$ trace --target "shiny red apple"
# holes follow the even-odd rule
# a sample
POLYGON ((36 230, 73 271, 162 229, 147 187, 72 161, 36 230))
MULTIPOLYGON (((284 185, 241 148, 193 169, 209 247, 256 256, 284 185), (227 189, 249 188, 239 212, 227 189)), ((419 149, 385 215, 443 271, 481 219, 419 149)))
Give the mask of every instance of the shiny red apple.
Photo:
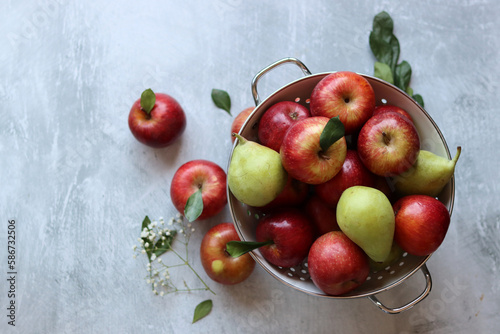
POLYGON ((412 167, 416 161, 420 148, 420 141, 418 132, 413 123, 405 117, 395 112, 388 112, 372 116, 360 130, 357 141, 357 149, 359 157, 365 166, 372 172, 377 175, 386 177, 400 174, 412 167))
POLYGON ((450 215, 445 205, 437 199, 433 197, 425 195, 409 195, 398 200, 393 206, 395 214, 395 227, 394 240, 401 248, 410 254, 420 256, 425 256, 430 254, 437 250, 442 243, 446 235, 450 222, 450 215))
POLYGON ((201 241, 200 250, 200 257, 203 268, 209 277, 213 280, 221 284, 232 285, 240 283, 247 279, 252 273, 256 263, 249 253, 243 255, 238 257, 233 257, 228 254, 226 250, 226 244, 230 241, 241 241, 232 223, 221 223, 208 230, 201 241))
POLYGON ((187 162, 178 168, 173 177, 170 188, 170 193, 171 199, 175 207, 180 213, 184 215, 185 206, 190 196, 197 191, 201 190, 203 205, 203 210, 198 220, 207 219, 217 214, 224 208, 227 203, 226 184, 226 173, 220 166, 210 161, 200 159, 187 162))
POLYGON ((398 113, 412 121, 412 118, 410 114, 405 110, 401 108, 394 105, 386 104, 384 105, 379 105, 375 107, 374 111, 372 116, 383 113, 388 112, 394 112, 398 113))
POLYGON ((129 127, 134 137, 142 143, 150 147, 159 148, 165 147, 170 145, 181 136, 185 129, 186 125, 186 116, 180 104, 172 97, 166 94, 160 93, 156 93, 149 90, 155 105, 151 104, 152 109, 147 111, 148 107, 141 105, 141 99, 144 105, 144 99, 140 98, 133 104, 129 113, 128 122, 129 127))
POLYGON ((280 150, 281 160, 284 168, 293 178, 308 184, 318 184, 326 182, 336 175, 341 169, 345 159, 347 147, 345 137, 343 137, 331 145, 327 150, 323 151, 320 145, 320 136, 330 118, 318 116, 305 118, 298 121, 289 129, 284 138, 280 150))
POLYGON ((374 183, 374 175, 364 166, 355 150, 347 150, 346 157, 341 169, 333 178, 324 183, 314 186, 314 190, 318 197, 322 199, 326 204, 333 208, 336 206, 344 190, 350 187, 359 185, 372 187, 374 183))
POLYGON ((339 116, 341 122, 344 124, 346 135, 352 134, 358 131, 368 119, 372 116, 375 106, 375 96, 373 88, 367 80, 357 73, 346 71, 332 73, 326 76, 318 82, 311 93, 310 102, 310 110, 312 116, 322 116, 330 118, 339 116))
POLYGON ((264 112, 259 122, 258 133, 258 137, 261 144, 279 152, 284 137, 289 128, 299 120, 310 117, 310 113, 308 109, 301 104, 291 101, 282 101, 274 104, 264 112))
POLYGON ((236 141, 235 140, 235 136, 232 135, 234 133, 239 133, 243 125, 255 108, 256 107, 248 107, 241 111, 234 119, 231 126, 231 138, 232 142, 236 141))
POLYGON ((325 293, 329 295, 340 295, 351 291, 365 282, 370 270, 368 257, 362 250, 341 231, 333 231, 325 234, 318 238, 313 244, 308 255, 308 263, 309 273, 314 284, 325 293))
POLYGON ((300 264, 307 256, 310 247, 314 239, 312 224, 307 216, 297 208, 288 207, 281 208, 261 218, 256 228, 256 238, 257 242, 263 242, 272 241, 272 244, 263 246, 259 248, 262 255, 268 262, 277 266, 284 267, 293 267, 300 264))

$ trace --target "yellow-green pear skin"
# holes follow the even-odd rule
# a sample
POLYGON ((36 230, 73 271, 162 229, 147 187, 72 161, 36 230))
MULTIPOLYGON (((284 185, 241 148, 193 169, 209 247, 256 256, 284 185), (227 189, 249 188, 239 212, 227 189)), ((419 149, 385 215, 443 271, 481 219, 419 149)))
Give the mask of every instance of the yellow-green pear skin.
POLYGON ((416 194, 434 197, 438 196, 454 174, 456 164, 459 158, 461 152, 461 148, 459 145, 455 156, 452 160, 439 156, 431 152, 425 150, 421 150, 418 156, 416 163, 408 171, 393 178, 394 185, 396 192, 402 195, 411 195, 416 194))
POLYGON ((238 145, 234 148, 228 171, 228 186, 233 195, 240 201, 250 206, 257 207, 262 207, 274 200, 285 187, 287 180, 287 173, 283 167, 281 162, 281 158, 279 153, 267 147, 246 139, 236 134, 234 134, 238 139, 238 145))
POLYGON ((336 216, 338 224, 341 230, 368 255, 369 258, 376 262, 384 262, 388 257, 392 249, 395 226, 395 217, 392 204, 384 193, 377 189, 364 186, 354 186, 345 190, 340 197, 337 207, 336 216))
POLYGON ((377 272, 384 269, 389 266, 393 264, 403 255, 404 251, 403 249, 398 246, 396 242, 393 242, 390 253, 389 254, 385 261, 381 262, 376 262, 371 259, 369 259, 369 265, 371 270, 375 272, 377 272))

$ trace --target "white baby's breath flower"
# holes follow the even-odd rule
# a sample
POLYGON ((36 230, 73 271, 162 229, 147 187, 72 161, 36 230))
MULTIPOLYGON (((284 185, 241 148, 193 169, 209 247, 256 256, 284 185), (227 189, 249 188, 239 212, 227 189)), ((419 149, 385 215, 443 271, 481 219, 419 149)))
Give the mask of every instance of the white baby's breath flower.
POLYGON ((152 254, 151 256, 151 260, 154 261, 156 258, 156 254, 152 254))
POLYGON ((159 262, 157 263, 162 263, 162 259, 160 258, 159 257, 157 261, 159 262))
POLYGON ((147 238, 149 236, 149 232, 146 230, 147 231, 142 231, 140 236, 142 237, 140 238, 147 238))
POLYGON ((146 248, 150 246, 150 245, 147 241, 144 245, 146 248))
POLYGON ((137 246, 135 245, 131 248, 135 251, 137 248, 137 246))
POLYGON ((147 253, 146 252, 144 249, 140 252, 143 254, 147 253))

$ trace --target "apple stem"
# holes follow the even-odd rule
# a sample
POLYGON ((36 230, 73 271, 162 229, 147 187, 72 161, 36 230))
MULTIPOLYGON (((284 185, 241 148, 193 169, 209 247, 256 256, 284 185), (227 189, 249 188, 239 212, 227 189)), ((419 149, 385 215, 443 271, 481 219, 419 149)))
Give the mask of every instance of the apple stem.
POLYGON ((390 140, 390 136, 385 132, 382 132, 384 142, 387 146, 389 144, 391 139, 390 140))
POLYGON ((232 135, 234 137, 236 137, 241 145, 245 144, 247 141, 246 139, 238 134, 233 132, 232 135))

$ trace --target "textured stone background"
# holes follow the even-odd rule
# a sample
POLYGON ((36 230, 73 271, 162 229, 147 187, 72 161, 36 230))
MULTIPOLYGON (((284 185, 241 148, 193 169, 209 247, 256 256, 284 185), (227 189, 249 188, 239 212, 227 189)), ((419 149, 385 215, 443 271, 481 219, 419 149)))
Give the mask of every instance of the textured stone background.
MULTIPOLYGON (((427 1, 247 1, 237 0, 201 1, 126 1, 114 2, 47 0, 39 1, 1 1, 0 6, 0 241, 0 245, 6 245, 8 219, 17 220, 17 327, 7 326, 6 246, 0 247, 0 333, 229 333, 233 332, 396 333, 493 333, 499 323, 500 271, 499 146, 498 115, 500 5, 496 0, 427 1), (412 87, 425 98, 426 108, 442 130, 452 151, 459 144, 464 148, 456 173, 456 200, 450 229, 443 245, 427 263, 434 282, 431 294, 416 307, 398 316, 385 315, 366 298, 343 301, 315 298, 288 288, 259 268, 242 285, 227 287, 208 282, 218 295, 202 292, 161 298, 153 296, 145 280, 145 258, 132 258, 143 215, 168 218, 175 214, 169 198, 169 184, 175 170, 184 162, 202 157, 226 167, 231 144, 228 130, 233 119, 213 106, 210 96, 211 88, 223 88, 231 94, 234 114, 253 103, 249 85, 254 74, 272 62, 288 56, 300 58, 313 73, 346 69, 372 75, 374 59, 367 43, 373 16, 382 10, 388 11, 394 20, 402 51, 400 60, 406 59, 413 67, 412 87), (137 143, 127 127, 127 115, 132 102, 148 87, 175 96, 187 112, 188 124, 182 139, 168 149, 154 150, 137 143), (212 297, 215 306, 210 316, 194 325, 190 325, 195 304, 212 297)), ((422 291, 423 277, 418 273, 398 287, 379 296, 389 306, 403 305, 422 291)), ((302 74, 294 67, 282 67, 261 82, 262 97, 302 74)), ((190 250, 193 265, 204 274, 196 253, 203 233, 218 222, 231 220, 227 209, 217 217, 197 224, 190 250)))

